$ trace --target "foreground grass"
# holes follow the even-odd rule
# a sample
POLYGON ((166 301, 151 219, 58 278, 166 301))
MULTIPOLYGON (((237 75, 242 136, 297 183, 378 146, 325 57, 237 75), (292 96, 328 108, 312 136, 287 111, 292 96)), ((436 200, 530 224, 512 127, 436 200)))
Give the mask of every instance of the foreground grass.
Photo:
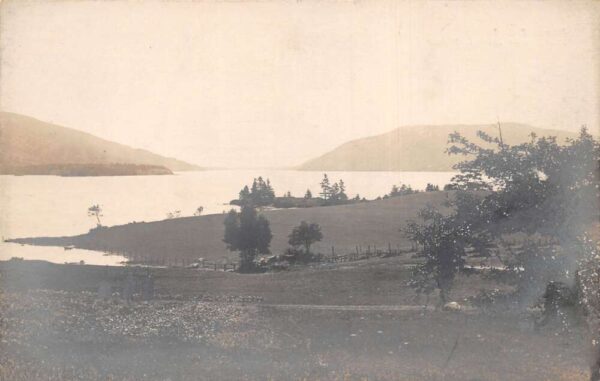
POLYGON ((73 380, 77 379, 178 380, 364 380, 584 380, 586 375, 582 339, 577 332, 536 334, 520 328, 521 317, 511 314, 488 316, 445 312, 309 311, 284 311, 252 305, 241 305, 222 302, 172 301, 157 301, 126 306, 120 303, 96 301, 89 293, 49 291, 2 293, 3 316, 0 378, 8 380, 73 380))
MULTIPOLYGON (((277 307, 277 303, 335 304, 346 305, 414 304, 413 292, 404 285, 407 274, 400 258, 330 268, 249 276, 178 269, 151 269, 156 280, 158 297, 150 302, 135 301, 129 306, 116 297, 101 301, 93 292, 97 282, 110 277, 118 282, 128 269, 31 263, 4 263, 0 265, 1 294, 0 355, 0 380, 351 380, 587 380, 585 335, 576 327, 567 332, 550 327, 538 334, 533 332, 529 316, 516 310, 502 309, 493 314, 480 312, 353 310, 293 309, 277 307)), ((454 298, 460 300, 483 288, 498 287, 485 279, 471 277, 459 280, 454 298)))

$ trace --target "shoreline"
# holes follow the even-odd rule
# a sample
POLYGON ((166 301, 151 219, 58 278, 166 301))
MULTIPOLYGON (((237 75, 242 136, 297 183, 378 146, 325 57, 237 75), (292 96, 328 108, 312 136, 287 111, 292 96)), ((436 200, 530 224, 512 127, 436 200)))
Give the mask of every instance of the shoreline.
MULTIPOLYGON (((320 207, 268 210, 262 212, 270 221, 273 234, 271 252, 275 254, 282 253, 288 246, 287 237, 291 230, 302 221, 318 223, 322 228, 324 236, 322 241, 314 245, 314 251, 329 255, 347 254, 359 251, 374 251, 390 247, 402 249, 412 246, 409 240, 401 234, 400 230, 409 220, 417 218, 418 210, 428 204, 444 209, 443 205, 454 192, 439 192, 426 192, 354 204, 320 207)), ((226 216, 221 213, 195 217, 185 217, 149 222, 138 222, 91 230, 86 233, 71 236, 49 237, 26 237, 5 239, 5 242, 41 246, 59 246, 113 253, 122 255, 131 260, 151 263, 162 260, 181 261, 189 261, 201 258, 209 260, 221 260, 237 258, 237 253, 228 252, 222 240, 224 230, 223 221, 226 216)))

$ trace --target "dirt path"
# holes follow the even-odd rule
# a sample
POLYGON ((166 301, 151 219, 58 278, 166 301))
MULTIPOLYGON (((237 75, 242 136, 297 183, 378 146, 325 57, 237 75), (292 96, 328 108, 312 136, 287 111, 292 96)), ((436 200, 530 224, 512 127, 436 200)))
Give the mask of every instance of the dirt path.
POLYGON ((432 306, 408 305, 326 305, 304 304, 258 304, 262 307, 279 309, 290 310, 296 309, 305 310, 320 310, 343 311, 404 311, 408 312, 415 311, 433 311, 436 309, 432 306))

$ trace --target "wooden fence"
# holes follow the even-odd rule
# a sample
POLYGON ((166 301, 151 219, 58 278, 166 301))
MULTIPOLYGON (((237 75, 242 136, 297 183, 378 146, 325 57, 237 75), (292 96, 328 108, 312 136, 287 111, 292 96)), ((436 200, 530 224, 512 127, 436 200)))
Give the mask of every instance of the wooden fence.
MULTIPOLYGON (((367 245, 368 246, 356 245, 354 251, 343 254, 337 254, 335 246, 331 246, 331 251, 327 254, 319 253, 317 263, 334 263, 349 262, 379 258, 395 257, 407 254, 415 254, 420 250, 420 246, 412 242, 410 247, 401 247, 397 244, 394 248, 389 242, 387 246, 367 245)), ((180 258, 160 257, 151 259, 139 254, 134 253, 127 255, 131 264, 140 264, 152 266, 184 267, 216 271, 236 271, 239 267, 239 263, 235 262, 211 261, 186 258, 180 258)), ((556 240, 549 238, 541 238, 534 241, 540 246, 547 246, 556 244, 556 240)), ((512 248, 519 248, 522 242, 517 239, 505 240, 504 244, 512 248)))

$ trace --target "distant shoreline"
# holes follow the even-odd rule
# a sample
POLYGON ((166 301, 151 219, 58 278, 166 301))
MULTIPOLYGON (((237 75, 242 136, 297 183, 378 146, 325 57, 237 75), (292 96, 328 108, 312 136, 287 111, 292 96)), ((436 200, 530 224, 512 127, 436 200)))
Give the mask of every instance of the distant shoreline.
POLYGON ((44 175, 68 177, 86 177, 109 176, 132 176, 155 175, 173 175, 172 171, 164 166, 128 164, 114 163, 116 164, 56 164, 38 165, 16 166, 0 166, 0 175, 13 175, 17 176, 44 175))

